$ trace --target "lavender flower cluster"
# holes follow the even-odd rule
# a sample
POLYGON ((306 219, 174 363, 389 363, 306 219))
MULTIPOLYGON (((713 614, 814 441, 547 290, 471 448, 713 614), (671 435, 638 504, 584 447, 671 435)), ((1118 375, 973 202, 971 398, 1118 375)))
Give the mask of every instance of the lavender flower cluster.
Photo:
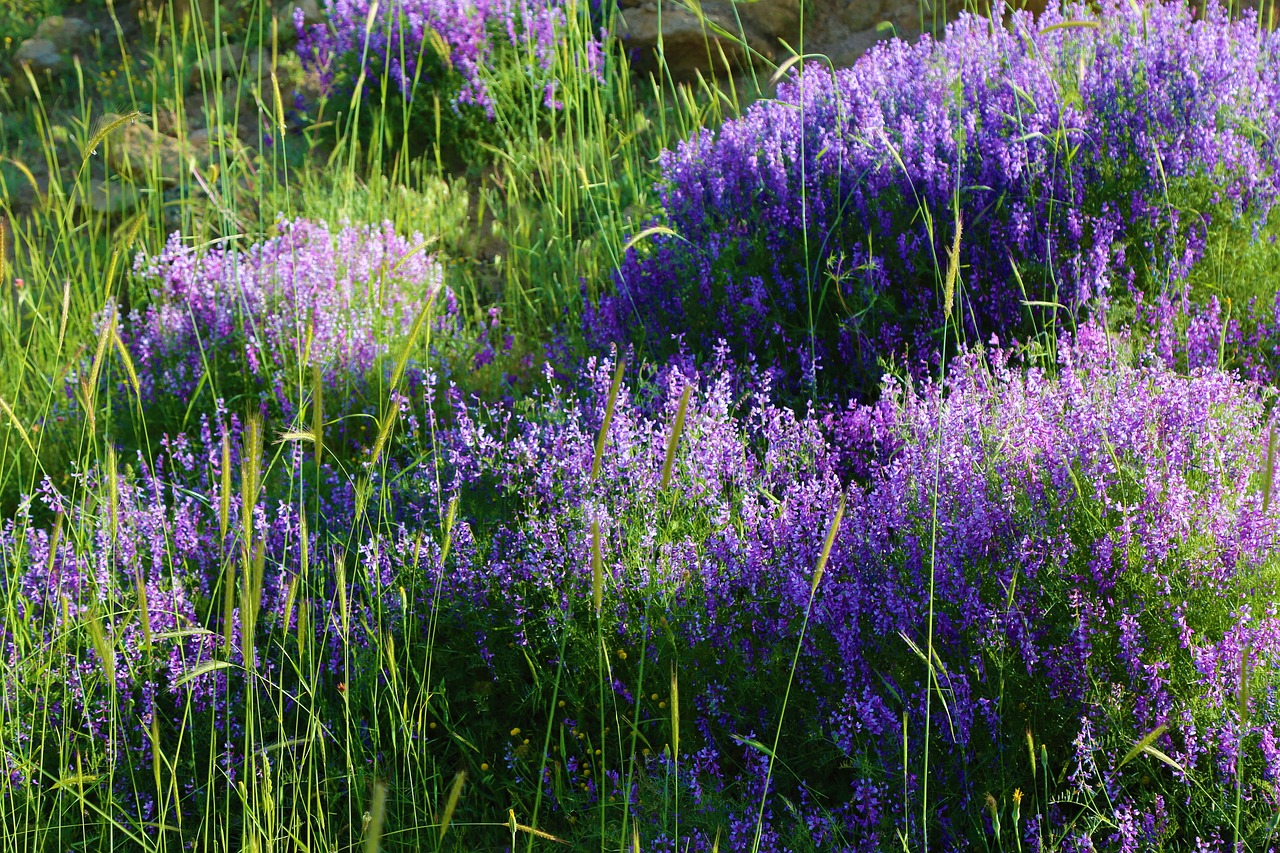
MULTIPOLYGON (((596 465, 614 365, 593 362, 584 394, 552 383, 522 411, 470 402, 427 377, 427 403, 445 402, 450 417, 419 416, 405 399, 402 465, 385 522, 331 556, 334 534, 303 531, 302 507, 269 485, 248 515, 229 492, 230 533, 219 520, 224 465, 243 466, 241 428, 224 415, 206 419, 199 436, 166 440, 161 459, 109 484, 103 471, 86 474, 76 502, 47 484, 39 499, 57 520, 44 526, 30 509, 0 530, 1 590, 24 617, 1 630, 12 719, 46 714, 94 761, 150 763, 151 748, 216 751, 229 774, 243 772, 243 695, 250 684, 308 699, 309 714, 345 715, 394 678, 387 661, 436 659, 494 681, 486 701, 565 746, 546 760, 482 722, 465 736, 503 779, 541 784, 555 822, 613 797, 629 797, 650 847, 673 843, 660 817, 674 783, 682 801, 681 850, 750 847, 764 800, 764 849, 883 849, 901 830, 945 849, 969 849, 996 830, 984 797, 1028 793, 1019 815, 1003 825, 1033 848, 1183 846, 1192 828, 1229 826, 1221 807, 1239 779, 1250 817, 1273 813, 1280 772, 1280 720, 1265 672, 1280 661, 1280 624, 1267 579, 1280 559, 1278 514, 1256 486, 1271 420, 1254 387, 1215 369, 1178 374, 1158 359, 1134 362, 1131 340, 1087 328, 1062 346, 1056 370, 1025 369, 1000 349, 966 354, 942 382, 888 386, 877 403, 797 413, 775 402, 768 375, 742 378, 724 351, 703 374, 678 366, 622 384, 596 465), (778 750, 786 768, 766 785, 766 752, 783 711, 780 684, 809 615, 778 750), (261 548, 256 581, 228 574, 247 528, 261 548), (557 675, 564 704, 545 703, 523 678, 531 662, 557 675), (1129 745, 1163 725, 1152 745, 1175 764, 1120 762, 1129 745), (23 692, 21 673, 54 662, 57 694, 23 692), (597 540, 607 670, 599 667, 593 571, 597 540), (301 675, 292 635, 306 633, 324 653, 301 675), (843 497, 847 504, 823 573, 816 574, 824 539, 843 497), (434 523, 456 497, 457 511, 446 537, 434 523), (636 735, 597 737, 620 717, 636 735), (608 709, 593 703, 598 678, 608 678, 608 709), (1072 802, 1101 810, 1102 820, 1085 820, 1072 802), (225 586, 240 590, 227 622, 225 586)), ((17 780, 41 777, 22 757, 40 753, 6 741, 6 770, 17 780)), ((336 531, 356 510, 335 498, 323 510, 336 531)), ((453 690, 454 720, 483 719, 453 690)), ((430 748, 457 749, 450 735, 430 748)))
POLYGON ((1202 254, 1208 228, 1246 215, 1264 223, 1280 192, 1276 142, 1280 137, 1280 41, 1247 14, 1236 22, 1214 1, 1197 17, 1186 4, 1110 2, 1049 10, 1039 17, 997 8, 992 19, 962 14, 941 40, 887 41, 849 68, 833 72, 815 62, 790 75, 775 96, 717 130, 701 130, 662 159, 661 199, 672 234, 660 233, 629 251, 616 276, 616 292, 587 317, 590 333, 607 341, 643 336, 660 350, 672 336, 729 340, 737 352, 764 353, 812 386, 823 365, 837 383, 873 391, 881 373, 879 362, 905 353, 926 360, 941 345, 950 270, 955 272, 951 335, 973 341, 1019 336, 1063 324, 1116 280, 1154 292, 1181 278, 1202 254))
MULTIPOLYGON (((1228 791, 1245 761, 1249 803, 1272 808, 1280 766, 1273 695, 1254 695, 1245 729, 1235 711, 1241 680, 1276 661, 1277 611, 1247 593, 1280 556, 1276 514, 1252 485, 1265 453, 1267 413, 1252 389, 1226 373, 1204 370, 1181 376, 1160 363, 1131 364, 1127 341, 1088 329, 1062 351, 1057 377, 1016 367, 1002 351, 964 357, 947 380, 919 388, 889 387, 880 402, 801 418, 771 402, 766 383, 744 397, 734 394, 723 363, 701 377, 671 370, 656 408, 623 395, 614 411, 598 480, 591 476, 611 365, 596 367, 593 395, 580 407, 553 396, 543 418, 463 419, 453 461, 458 477, 506 491, 514 518, 489 531, 484 559, 464 548, 443 585, 523 651, 508 652, 478 633, 486 659, 523 654, 554 661, 560 636, 577 620, 590 627, 592 528, 598 525, 605 574, 607 642, 621 651, 610 672, 622 715, 640 720, 654 746, 674 737, 649 693, 674 663, 681 678, 682 761, 690 814, 733 815, 721 845, 750 847, 762 796, 772 817, 763 849, 795 849, 786 831, 796 815, 818 849, 883 849, 900 829, 918 834, 926 747, 930 788, 947 794, 931 804, 932 835, 948 850, 982 844, 984 794, 1036 789, 1027 743, 1045 745, 1055 765, 1040 772, 1070 772, 1068 799, 1108 801, 1122 824, 1076 822, 1078 815, 1048 804, 1013 831, 1036 850, 1073 832, 1122 849, 1176 842, 1192 813, 1117 763, 1131 744, 1161 724, 1169 728, 1157 743, 1182 769, 1166 775, 1167 791, 1177 791, 1193 773, 1228 791), (765 791, 761 747, 780 714, 778 690, 812 593, 813 601, 782 749, 794 775, 765 791), (674 480, 664 490, 662 464, 680 397, 693 384, 674 480), (823 540, 843 491, 849 501, 823 576, 814 579, 823 540), (934 683, 925 676, 931 622, 934 683)), ((716 829, 710 821, 694 846, 711 850, 716 829)), ((563 726, 582 726, 580 714, 565 712, 563 726)), ((1209 823, 1229 824, 1218 805, 1209 823)))
POLYGON ((1253 382, 1266 386, 1275 386, 1280 378, 1280 294, 1268 301, 1254 297, 1240 305, 1214 295, 1202 304, 1194 301, 1189 287, 1178 292, 1157 294, 1153 299, 1136 294, 1137 319, 1150 337, 1153 349, 1169 367, 1185 371, 1200 369, 1231 369, 1253 382))
MULTIPOLYGON (((157 818, 156 792, 137 791, 129 775, 164 757, 182 782, 183 811, 198 812, 210 792, 201 786, 197 768, 212 758, 234 784, 252 759, 248 694, 260 695, 266 684, 290 696, 274 727, 294 725, 308 703, 322 704, 314 694, 320 680, 332 691, 368 649, 376 626, 393 619, 400 599, 388 593, 389 577, 361 577, 371 562, 357 557, 348 571, 338 556, 318 557, 325 537, 309 531, 298 505, 278 498, 300 474, 300 453, 278 470, 260 474, 262 490, 246 504, 242 475, 254 452, 241 419, 221 411, 202 417, 194 435, 163 436, 152 462, 142 456, 70 476, 61 488, 48 479, 0 527, 0 592, 13 604, 14 622, 0 627, 6 719, 19 727, 0 736, 0 765, 13 790, 37 789, 68 772, 65 761, 77 761, 77 771, 116 780, 122 819, 142 825, 157 818), (300 666, 292 651, 308 642, 313 650, 309 668, 300 666)), ((336 514, 351 508, 340 501, 322 507, 336 514)))
MULTIPOLYGON (((547 107, 555 107, 558 84, 553 74, 557 44, 570 14, 576 14, 576 5, 562 0, 396 0, 381 4, 367 0, 335 0, 327 4, 327 23, 305 27, 301 10, 294 12, 299 36, 298 50, 304 61, 313 64, 331 83, 339 63, 352 60, 376 82, 386 75, 406 98, 411 98, 418 83, 437 86, 443 81, 430 79, 429 74, 455 73, 462 79, 453 103, 480 107, 492 118, 494 107, 486 76, 498 39, 504 39, 520 53, 526 72, 540 79, 547 107)), ((600 42, 589 43, 591 71, 600 73, 600 42)))
POLYGON ((452 294, 443 288, 443 271, 421 234, 401 237, 389 222, 378 226, 345 226, 333 233, 324 222, 279 220, 276 236, 242 250, 224 246, 208 251, 185 245, 176 232, 157 256, 138 255, 133 269, 150 295, 148 305, 125 320, 121 335, 135 362, 144 405, 167 399, 188 400, 207 384, 214 397, 231 398, 237 391, 250 393, 288 412, 300 384, 310 387, 312 366, 319 368, 327 385, 347 392, 371 372, 380 358, 401 345, 421 312, 440 298, 440 317, 457 308, 452 294))

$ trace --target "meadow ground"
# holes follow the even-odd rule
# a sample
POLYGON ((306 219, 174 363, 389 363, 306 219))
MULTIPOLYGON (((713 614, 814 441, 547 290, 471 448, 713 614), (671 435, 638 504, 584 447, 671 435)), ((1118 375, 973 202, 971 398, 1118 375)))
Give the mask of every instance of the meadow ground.
MULTIPOLYGON (((701 19, 721 43, 697 74, 624 40, 614 4, 573 0, 337 0, 331 3, 10 0, 0 14, 0 623, 0 851, 197 850, 1270 850, 1280 845, 1280 503, 1274 499, 1280 371, 1280 44, 1273 10, 1119 0, 1044 9, 920 10, 919 39, 885 40, 846 69, 805 53, 804 27, 831 15, 801 3, 794 55, 766 56, 750 33, 701 19)), ((696 21, 700 4, 662 6, 696 21)))

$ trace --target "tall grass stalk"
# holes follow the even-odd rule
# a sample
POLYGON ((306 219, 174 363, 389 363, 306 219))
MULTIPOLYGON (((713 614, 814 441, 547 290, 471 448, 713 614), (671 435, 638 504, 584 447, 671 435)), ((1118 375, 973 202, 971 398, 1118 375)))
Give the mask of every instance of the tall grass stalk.
POLYGON ((814 571, 809 594, 783 696, 772 747, 768 752, 768 767, 765 776, 752 847, 752 853, 759 853, 764 827, 764 815, 785 717, 785 713, 808 626, 814 600, 837 536, 846 506, 846 495, 842 490, 838 504, 814 571))

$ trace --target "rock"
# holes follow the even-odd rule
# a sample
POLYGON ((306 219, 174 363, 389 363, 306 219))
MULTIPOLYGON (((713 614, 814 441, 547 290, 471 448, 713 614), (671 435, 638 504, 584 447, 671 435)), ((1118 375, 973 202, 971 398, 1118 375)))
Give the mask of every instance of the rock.
MULTIPOLYGON (((736 3, 738 15, 744 27, 753 30, 761 36, 767 38, 792 40, 791 36, 799 32, 801 13, 800 0, 751 0, 753 1, 736 3)), ((730 32, 735 32, 735 28, 730 28, 730 32)))
POLYGON ((53 15, 44 19, 37 27, 35 38, 48 40, 60 51, 76 52, 85 46, 85 40, 95 31, 92 26, 80 18, 58 15, 53 15))
POLYGON ((830 0, 825 4, 828 8, 827 14, 829 23, 827 28, 833 25, 847 32, 859 32, 873 29, 880 19, 882 3, 878 0, 830 0))
MULTIPOLYGON (((273 67, 270 49, 262 49, 250 53, 247 60, 245 74, 243 79, 247 82, 256 82, 265 77, 269 78, 273 67)), ((281 58, 277 55, 277 61, 281 58)))
POLYGON ((184 215, 191 208, 191 199, 174 190, 164 192, 162 199, 162 221, 165 233, 172 233, 176 231, 187 233, 191 230, 191 224, 184 215))
POLYGON ((179 133, 178 118, 176 113, 171 109, 162 105, 156 105, 150 117, 150 123, 157 132, 167 135, 175 135, 179 133))
POLYGON ((130 212, 138 206, 140 195, 137 189, 130 185, 103 181, 91 185, 88 202, 90 209, 97 213, 107 215, 116 215, 130 212))
POLYGON ((217 127, 207 127, 192 131, 187 138, 191 150, 197 154, 197 165, 203 170, 214 164, 221 162, 220 151, 224 149, 226 162, 234 161, 247 147, 238 134, 235 127, 228 125, 217 127))
MULTIPOLYGON (((847 66, 878 41, 894 34, 911 40, 920 34, 922 17, 926 27, 933 27, 935 0, 888 0, 804 0, 715 0, 701 0, 701 17, 669 0, 621 0, 619 32, 625 43, 639 52, 639 68, 655 69, 659 61, 655 51, 661 34, 665 61, 674 78, 688 80, 699 72, 723 72, 723 62, 714 42, 718 41, 730 62, 742 67, 749 55, 757 55, 776 63, 789 57, 782 43, 808 54, 826 55, 838 66, 847 66), (804 45, 799 43, 803 15, 804 45)), ((1032 8, 1043 8, 1043 0, 1022 0, 1032 8)), ((953 17, 962 4, 953 4, 949 11, 953 17)))
MULTIPOLYGON (((47 164, 42 157, 23 165, 24 179, 9 184, 7 201, 11 216, 29 212, 41 204, 48 196, 50 182, 47 164)), ((12 240, 7 243, 12 250, 12 240)))
MULTIPOLYGON (((640 69, 654 69, 659 61, 657 53, 660 45, 662 58, 673 77, 683 80, 692 79, 698 71, 724 70, 719 51, 735 66, 741 65, 747 54, 738 38, 725 37, 716 32, 716 27, 733 34, 738 31, 737 24, 730 18, 708 14, 707 6, 703 7, 705 20, 683 9, 664 3, 659 11, 658 0, 651 0, 640 5, 619 10, 620 32, 626 45, 640 52, 640 69)), ((747 39, 747 45, 768 55, 772 52, 771 46, 760 42, 751 32, 747 39)))
POLYGON ((175 183, 189 170, 189 160, 194 159, 199 168, 207 168, 209 161, 208 146, 200 146, 158 133, 147 125, 134 122, 117 130, 110 136, 107 146, 107 159, 110 166, 122 174, 138 177, 154 176, 160 183, 175 183))
POLYGON ((807 47, 808 51, 815 52, 827 57, 835 68, 851 67, 859 58, 876 44, 892 33, 880 28, 873 26, 865 30, 847 31, 840 32, 837 38, 826 40, 817 48, 807 47))
POLYGON ((204 149, 216 145, 226 144, 237 140, 234 129, 224 126, 212 128, 207 127, 194 130, 187 137, 189 144, 196 149, 204 149))
MULTIPOLYGON (((44 38, 31 38, 23 41, 13 55, 14 65, 20 67, 24 65, 28 66, 33 73, 60 73, 67 65, 67 60, 52 41, 44 38)), ((19 77, 24 76, 19 73, 19 77)))

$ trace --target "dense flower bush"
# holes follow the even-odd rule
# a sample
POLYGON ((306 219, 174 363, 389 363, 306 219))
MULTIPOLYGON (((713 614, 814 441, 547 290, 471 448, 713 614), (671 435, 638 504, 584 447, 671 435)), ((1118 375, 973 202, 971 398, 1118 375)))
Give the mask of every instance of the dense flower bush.
MULTIPOLYGON (((222 434, 234 450, 244 443, 234 422, 214 418, 197 438, 167 441, 164 461, 126 476, 114 493, 92 473, 76 501, 47 486, 40 499, 59 520, 49 527, 24 514, 0 534, 3 594, 20 603, 24 624, 3 627, 10 720, 40 712, 68 729, 90 761, 131 760, 145 770, 154 738, 196 760, 211 742, 233 776, 246 759, 237 723, 246 689, 306 698, 307 715, 394 730, 371 697, 425 661, 492 685, 474 696, 452 679, 429 685, 461 731, 425 743, 515 787, 541 784, 555 822, 610 797, 629 798, 649 848, 674 844, 660 816, 679 790, 682 850, 749 847, 764 799, 764 849, 883 849, 901 830, 940 849, 970 849, 995 830, 1032 846, 1191 847, 1195 836, 1229 838, 1228 794, 1240 780, 1250 827, 1274 812, 1280 757, 1271 668, 1280 663, 1280 621, 1269 596, 1280 547, 1276 512, 1256 487, 1270 419, 1253 386, 1211 369, 1180 376, 1158 360, 1133 362, 1130 341, 1087 328, 1062 346, 1055 371, 1022 368, 1003 350, 964 355, 944 382, 889 387, 876 404, 798 414, 774 403, 768 377, 741 377, 724 358, 703 375, 675 366, 622 385, 596 471, 596 442, 607 407, 612 364, 592 364, 582 394, 554 385, 519 409, 471 403, 428 376, 424 393, 451 412, 445 421, 405 400, 394 484, 369 468, 378 522, 354 539, 302 531, 299 504, 279 500, 271 483, 247 522, 255 534, 229 627, 220 586, 244 539, 238 495, 227 495, 232 530, 222 538, 222 434), (54 666, 66 688, 56 696, 22 691, 23 668, 54 666), (800 644, 774 775, 766 788, 766 752, 783 712, 784 676, 800 644), (1135 740, 1164 725, 1152 744, 1175 764, 1121 759, 1135 740), (848 503, 823 575, 814 574, 842 494, 848 503), (598 623, 593 603, 593 526, 598 526, 603 608, 598 623), (692 389, 669 478, 663 472, 682 395, 692 389), (560 744, 553 759, 517 739, 521 726, 560 744), (559 705, 527 679, 532 666, 558 685, 559 705), (255 608, 253 642, 240 643, 246 603, 255 608), (120 700, 99 689, 109 672, 120 700), (668 702, 679 702, 679 740, 668 702)), ((360 485, 322 510, 333 532, 361 516, 360 485)), ((32 780, 30 741, 5 741, 7 772, 32 780)), ((395 759, 383 758, 380 772, 397 785, 395 759)), ((346 744, 369 760, 377 747, 346 744)), ((283 467, 298 471, 300 448, 283 467)))
MULTIPOLYGON (((326 5, 328 23, 305 27, 301 10, 294 12, 300 38, 298 49, 304 60, 316 65, 331 81, 343 61, 356 63, 376 82, 386 75, 404 97, 411 97, 418 86, 447 90, 450 76, 456 74, 460 81, 451 97, 455 105, 472 105, 492 116, 494 107, 485 71, 492 61, 497 40, 504 40, 516 49, 527 73, 539 77, 547 107, 555 106, 557 82, 553 73, 558 39, 562 38, 568 14, 576 14, 576 4, 562 0, 400 0, 380 4, 364 0, 334 0, 326 5)), ((589 42, 591 70, 600 72, 599 42, 589 42)))
MULTIPOLYGON (((1027 744, 1047 744, 1051 773, 1070 771, 1069 797, 1103 810, 1097 822, 1046 804, 1012 829, 1032 845, 1073 832, 1113 845, 1187 843, 1198 821, 1224 827, 1222 806, 1196 801, 1214 816, 1180 810, 1188 775, 1218 790, 1231 790, 1238 756, 1245 756, 1250 803, 1268 800, 1277 771, 1270 693, 1259 695, 1245 731, 1235 715, 1243 653, 1247 672, 1264 672, 1275 659, 1276 612, 1254 595, 1260 576, 1279 557, 1276 519, 1251 486, 1263 454, 1266 414, 1251 390, 1226 374, 1199 370, 1190 377, 1125 361, 1126 342, 1090 332, 1061 352, 1060 378, 1014 368, 1001 352, 965 358, 945 384, 893 389, 876 405, 800 419, 767 399, 736 400, 721 369, 689 408, 676 486, 664 492, 660 473, 671 418, 688 377, 672 371, 659 415, 643 415, 624 397, 615 413, 599 482, 590 474, 609 370, 601 366, 590 405, 562 424, 556 400, 543 418, 466 426, 457 472, 511 496, 485 559, 444 578, 445 587, 488 615, 477 624, 514 627, 515 644, 547 657, 574 618, 589 628, 591 525, 599 522, 609 588, 608 643, 646 658, 651 686, 676 662, 689 703, 680 712, 690 821, 701 808, 713 816, 700 843, 708 849, 727 806, 729 847, 750 845, 763 786, 763 754, 743 738, 767 741, 780 712, 778 691, 810 597, 818 554, 847 476, 849 507, 814 599, 782 749, 789 771, 768 794, 766 848, 882 849, 904 828, 918 838, 924 743, 929 745, 933 828, 947 850, 981 844, 984 795, 996 791, 1006 816, 1014 789, 1037 790, 1027 744), (1170 729, 1157 743, 1184 768, 1153 789, 1117 763, 1134 741, 1161 724, 1170 729), (937 681, 927 732, 924 650, 932 594, 937 681), (809 839, 792 834, 791 809, 799 809, 809 839)), ((639 679, 642 665, 613 661, 611 676, 624 715, 660 724, 662 717, 639 679)))
POLYGON ((422 235, 399 236, 390 223, 362 227, 347 225, 332 233, 325 223, 300 220, 277 222, 278 235, 240 250, 224 246, 206 250, 185 245, 176 232, 157 256, 138 255, 134 270, 148 294, 148 305, 123 321, 121 335, 135 362, 144 406, 177 399, 185 405, 199 390, 224 399, 246 394, 290 412, 302 388, 310 388, 312 367, 318 367, 326 384, 350 397, 383 356, 398 351, 422 310, 430 310, 437 325, 456 312, 456 302, 443 285, 443 272, 422 235))
MULTIPOLYGON (((137 788, 129 776, 165 758, 182 780, 197 780, 202 762, 213 761, 231 782, 254 772, 247 731, 263 729, 249 696, 262 697, 264 684, 287 690, 291 699, 268 724, 276 736, 306 730, 305 686, 322 674, 341 681, 364 652, 390 598, 378 590, 383 579, 344 577, 332 562, 309 564, 305 541, 311 542, 297 507, 267 496, 281 490, 270 486, 244 511, 245 431, 236 416, 203 417, 198 434, 163 438, 154 462, 122 459, 114 483, 104 468, 77 475, 61 490, 49 481, 0 527, 0 587, 13 603, 17 621, 0 629, 6 664, 2 694, 17 730, 3 733, 2 768, 16 792, 40 788, 65 773, 67 756, 77 756, 80 772, 117 780, 113 796, 129 822, 156 821, 159 791, 137 788), (315 648, 314 671, 304 668, 284 644, 290 633, 315 648), (22 674, 41 660, 51 686, 38 692, 26 689, 22 674), (46 530, 35 519, 56 518, 46 530), (328 606, 339 599, 345 610, 328 606)), ((185 781, 182 792, 188 813, 204 808, 211 793, 185 781)), ((280 471, 262 479, 280 481, 280 471)))
POLYGON ((1006 27, 968 14, 949 26, 944 39, 882 43, 847 70, 809 64, 779 85, 777 95, 717 130, 700 130, 663 159, 660 192, 671 234, 660 233, 629 251, 616 277, 616 293, 587 318, 599 338, 624 339, 639 332, 660 350, 674 334, 698 341, 724 336, 739 351, 765 356, 812 386, 821 367, 837 386, 873 391, 881 373, 879 361, 903 357, 926 360, 940 347, 952 253, 958 239, 952 336, 981 341, 1068 326, 1075 312, 1118 280, 1152 293, 1187 275, 1214 224, 1247 216, 1264 223, 1280 191, 1276 144, 1280 136, 1280 42, 1249 15, 1235 22, 1213 1, 1197 19, 1186 4, 1105 2, 1096 10, 1076 5, 1038 17, 1012 11, 1006 27))
POLYGON ((1267 300, 1252 298, 1239 305, 1212 295, 1203 305, 1193 302, 1189 288, 1177 293, 1163 293, 1151 298, 1136 294, 1137 318, 1150 336, 1154 349, 1168 366, 1186 371, 1201 368, 1235 370, 1253 382, 1274 386, 1280 377, 1280 296, 1267 300))

